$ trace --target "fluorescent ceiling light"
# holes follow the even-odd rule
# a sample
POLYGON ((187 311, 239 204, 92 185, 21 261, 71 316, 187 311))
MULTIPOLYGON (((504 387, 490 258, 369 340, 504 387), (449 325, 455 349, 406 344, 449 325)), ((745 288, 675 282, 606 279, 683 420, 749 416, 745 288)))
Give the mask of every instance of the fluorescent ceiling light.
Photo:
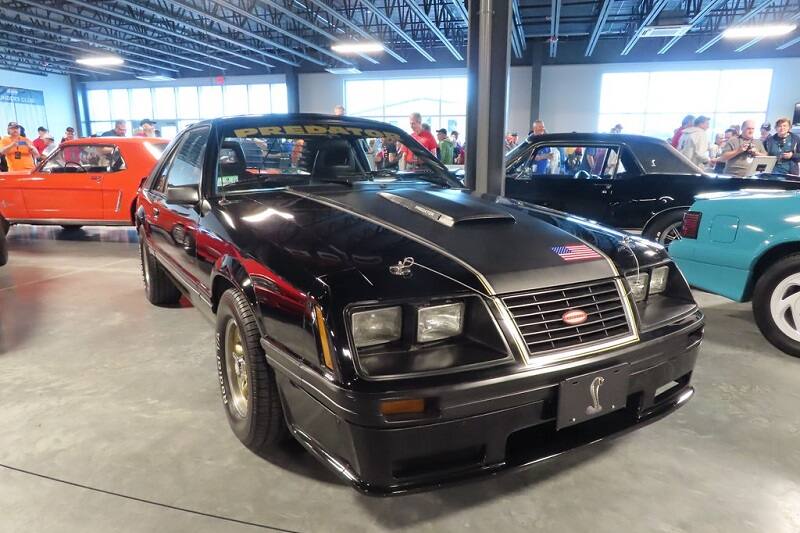
POLYGON ((797 24, 777 24, 773 25, 748 25, 729 28, 723 31, 723 36, 730 39, 761 38, 779 36, 785 35, 792 32, 797 28, 797 24))
POLYGON ((136 76, 136 78, 141 80, 153 82, 159 82, 174 81, 175 78, 165 75, 142 75, 140 76, 136 76))
POLYGON ((117 56, 92 56, 76 59, 76 63, 83 65, 90 66, 107 66, 120 65, 124 63, 123 59, 117 56))
POLYGON ((353 75, 362 73, 358 68, 352 67, 342 67, 340 68, 332 67, 330 68, 326 68, 325 70, 330 73, 340 75, 353 75))
POLYGON ((691 25, 666 25, 662 26, 652 26, 644 29, 641 34, 641 38, 657 38, 668 37, 683 36, 691 29, 691 25))
POLYGON ((367 53, 382 52, 384 48, 383 44, 376 42, 351 42, 343 43, 345 42, 332 45, 331 49, 337 53, 348 54, 367 53))

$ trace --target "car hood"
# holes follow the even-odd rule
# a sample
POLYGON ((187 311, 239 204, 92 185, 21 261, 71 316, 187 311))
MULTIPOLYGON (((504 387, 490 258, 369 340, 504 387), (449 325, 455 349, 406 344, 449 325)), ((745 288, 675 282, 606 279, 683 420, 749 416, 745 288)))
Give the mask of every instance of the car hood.
POLYGON ((468 191, 433 187, 403 187, 356 184, 352 187, 298 187, 277 194, 249 195, 223 205, 231 219, 245 222, 237 233, 241 248, 288 279, 301 277, 301 271, 329 285, 337 280, 361 283, 372 294, 408 296, 420 289, 420 295, 432 290, 436 293, 467 289, 491 295, 611 278, 628 269, 666 258, 663 248, 579 218, 503 198, 476 194, 468 191), (566 260, 564 248, 575 245, 586 245, 597 256, 584 260, 566 260), (407 277, 395 275, 390 268, 411 257, 416 283, 409 284, 407 277))
POLYGON ((733 201, 752 201, 756 200, 760 201, 774 199, 800 198, 800 191, 795 191, 760 189, 756 189, 750 190, 744 189, 739 191, 729 191, 713 192, 700 194, 696 196, 696 201, 713 201, 715 202, 724 201, 728 202, 733 201))

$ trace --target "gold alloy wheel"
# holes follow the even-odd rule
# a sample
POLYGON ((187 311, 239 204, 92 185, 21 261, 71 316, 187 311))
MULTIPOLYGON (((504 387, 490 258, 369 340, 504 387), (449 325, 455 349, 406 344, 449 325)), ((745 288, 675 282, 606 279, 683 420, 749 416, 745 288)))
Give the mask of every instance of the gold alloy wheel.
POLYGON ((228 321, 225 332, 225 349, 227 381, 230 394, 230 402, 233 406, 233 413, 240 418, 246 418, 248 411, 249 384, 248 379, 248 366, 241 338, 239 327, 235 319, 231 317, 228 321))

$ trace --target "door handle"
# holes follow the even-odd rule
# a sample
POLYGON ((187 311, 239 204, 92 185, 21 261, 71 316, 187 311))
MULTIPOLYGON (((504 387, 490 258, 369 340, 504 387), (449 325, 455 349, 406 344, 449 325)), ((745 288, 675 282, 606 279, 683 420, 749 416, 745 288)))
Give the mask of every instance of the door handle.
POLYGON ((90 179, 96 182, 101 182, 102 178, 101 176, 91 176, 90 179))
POLYGON ((156 207, 154 207, 153 210, 153 214, 154 218, 158 218, 160 213, 160 210, 156 207))

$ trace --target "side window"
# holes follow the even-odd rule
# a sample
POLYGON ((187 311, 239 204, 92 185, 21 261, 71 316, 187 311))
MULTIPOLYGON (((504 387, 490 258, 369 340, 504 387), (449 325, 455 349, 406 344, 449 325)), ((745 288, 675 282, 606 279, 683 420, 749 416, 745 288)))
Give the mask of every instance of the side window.
POLYGON ((41 170, 52 173, 67 173, 90 172, 95 173, 120 171, 127 167, 118 147, 113 145, 73 145, 59 148, 45 163, 41 170))
POLYGON ((200 184, 202 176, 204 157, 209 134, 209 128, 199 128, 186 134, 181 144, 176 150, 175 155, 166 172, 166 179, 168 186, 176 186, 200 184))

